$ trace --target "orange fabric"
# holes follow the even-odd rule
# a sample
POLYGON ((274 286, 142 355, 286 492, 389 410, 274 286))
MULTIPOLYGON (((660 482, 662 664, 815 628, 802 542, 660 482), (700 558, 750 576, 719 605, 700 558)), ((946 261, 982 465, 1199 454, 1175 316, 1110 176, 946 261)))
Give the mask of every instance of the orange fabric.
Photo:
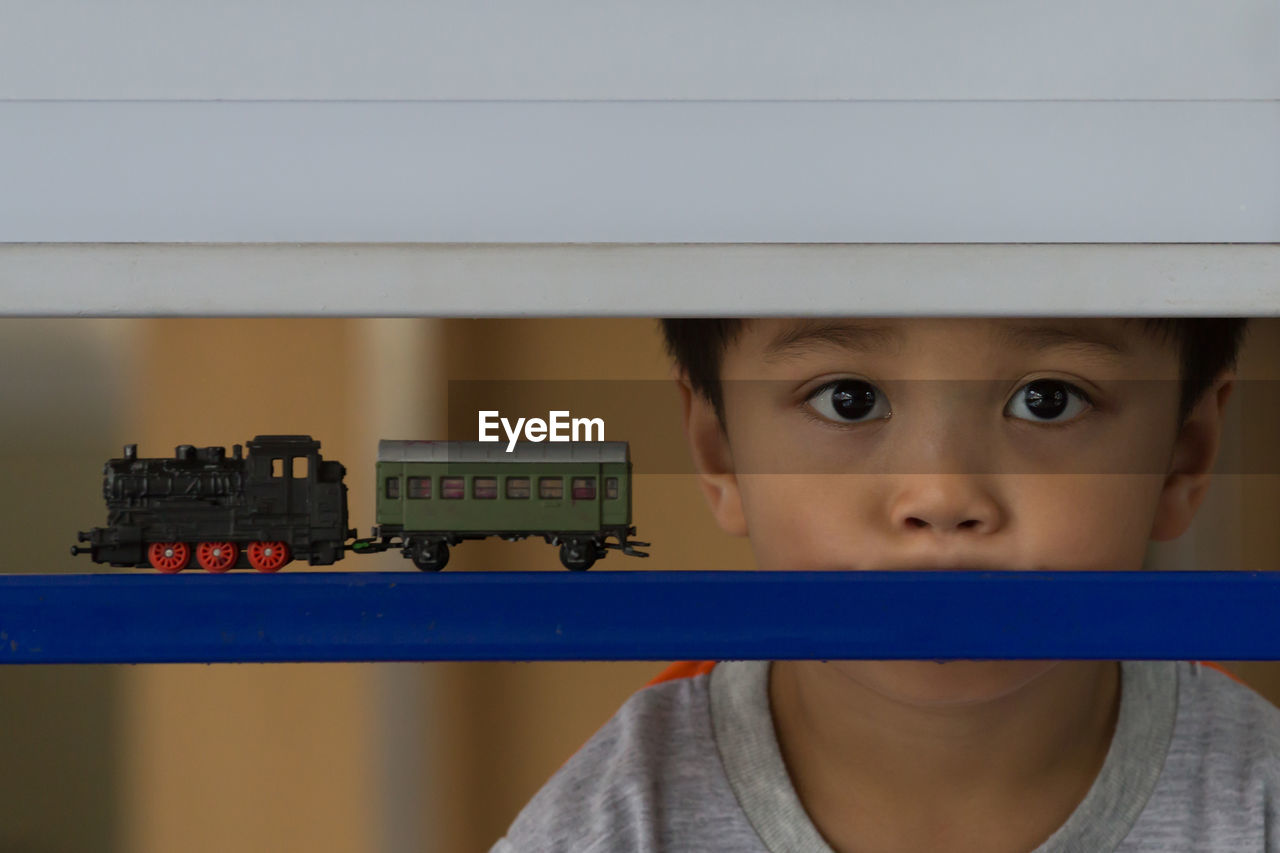
POLYGON ((1218 664, 1207 661, 1197 661, 1201 665, 1216 670, 1226 675, 1233 680, 1243 685, 1248 686, 1247 683, 1230 671, 1218 664))
POLYGON ((643 687, 649 687, 660 683, 681 678, 692 677, 705 673, 709 673, 716 663, 715 661, 679 661, 670 665, 643 687))

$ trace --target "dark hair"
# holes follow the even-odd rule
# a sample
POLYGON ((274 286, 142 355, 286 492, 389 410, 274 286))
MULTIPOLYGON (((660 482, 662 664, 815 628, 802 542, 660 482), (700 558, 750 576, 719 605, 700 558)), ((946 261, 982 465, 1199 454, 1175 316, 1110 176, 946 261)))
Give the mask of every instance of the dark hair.
MULTIPOLYGON (((1141 319, 1144 332, 1176 347, 1180 358, 1181 388, 1177 424, 1181 427, 1192 409, 1222 371, 1234 367, 1246 331, 1248 318, 1125 318, 1126 324, 1141 319)), ((743 330, 744 318, 663 318, 661 324, 668 353, 688 376, 692 388, 712 403, 722 426, 725 420, 720 378, 720 369, 724 352, 743 330)))

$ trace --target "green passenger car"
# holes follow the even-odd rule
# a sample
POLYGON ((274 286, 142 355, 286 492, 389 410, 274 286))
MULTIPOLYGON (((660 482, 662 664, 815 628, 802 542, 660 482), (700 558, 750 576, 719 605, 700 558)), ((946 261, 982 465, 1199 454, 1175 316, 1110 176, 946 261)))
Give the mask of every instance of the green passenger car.
POLYGON ((627 538, 636 532, 631 523, 631 468, 628 442, 517 442, 510 452, 505 442, 381 440, 375 474, 377 487, 375 538, 381 538, 383 547, 396 546, 423 571, 441 570, 448 561, 449 547, 463 540, 498 536, 511 541, 540 535, 550 544, 559 545, 561 562, 571 570, 587 570, 612 547, 634 556, 648 556, 632 546, 648 544, 627 538))

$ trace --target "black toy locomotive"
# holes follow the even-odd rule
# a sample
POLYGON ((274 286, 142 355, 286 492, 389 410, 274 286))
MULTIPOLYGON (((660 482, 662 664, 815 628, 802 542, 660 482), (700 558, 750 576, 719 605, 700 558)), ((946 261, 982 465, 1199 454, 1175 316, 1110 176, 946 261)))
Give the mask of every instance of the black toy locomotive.
POLYGON ((90 543, 88 548, 72 547, 72 554, 90 553, 94 560, 117 566, 150 566, 162 572, 175 573, 187 567, 193 559, 208 572, 224 572, 234 568, 252 568, 262 572, 275 572, 294 559, 324 566, 342 558, 346 541, 357 533, 348 527, 345 469, 339 462, 322 460, 319 442, 306 435, 259 436, 248 443, 249 457, 242 457, 240 445, 234 445, 229 459, 222 447, 179 446, 172 458, 138 459, 135 445, 127 445, 122 459, 113 459, 104 466, 103 490, 108 510, 107 526, 78 534, 78 541, 90 543))

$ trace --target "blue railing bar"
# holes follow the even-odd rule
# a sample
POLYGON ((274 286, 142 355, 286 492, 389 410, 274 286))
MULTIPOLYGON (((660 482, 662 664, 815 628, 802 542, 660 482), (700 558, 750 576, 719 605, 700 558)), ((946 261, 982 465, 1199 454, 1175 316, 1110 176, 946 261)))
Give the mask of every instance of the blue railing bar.
POLYGON ((0 663, 101 663, 503 660, 861 659, 1149 659, 1280 660, 1280 572, 847 572, 667 571, 366 573, 286 571, 276 575, 139 574, 0 575, 0 663))

